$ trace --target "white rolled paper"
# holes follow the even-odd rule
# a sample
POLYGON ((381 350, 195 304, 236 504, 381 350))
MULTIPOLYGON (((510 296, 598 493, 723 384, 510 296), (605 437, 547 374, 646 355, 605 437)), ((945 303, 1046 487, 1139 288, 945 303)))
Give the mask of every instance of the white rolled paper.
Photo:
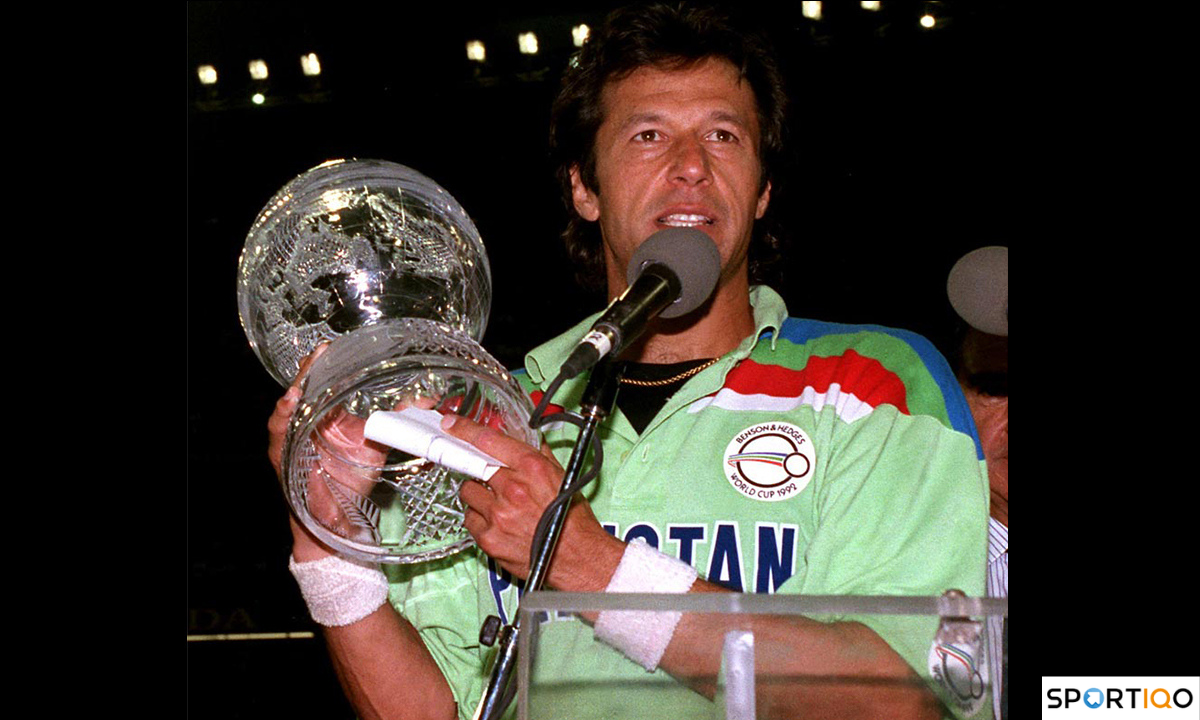
POLYGON ((486 481, 499 469, 505 466, 499 461, 466 442, 445 433, 440 426, 442 415, 436 411, 410 407, 399 411, 375 411, 369 417, 364 428, 364 436, 368 439, 420 457, 475 478, 486 481))

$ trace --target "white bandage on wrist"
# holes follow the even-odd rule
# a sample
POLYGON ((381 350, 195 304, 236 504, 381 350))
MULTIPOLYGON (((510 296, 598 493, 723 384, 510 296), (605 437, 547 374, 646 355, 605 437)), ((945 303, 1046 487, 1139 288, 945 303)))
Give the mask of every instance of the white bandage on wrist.
MULTIPOLYGON (((595 637, 618 650, 647 670, 654 671, 670 641, 681 616, 680 612, 652 611, 605 611, 600 613, 594 627, 595 637)), ((605 592, 666 593, 686 593, 697 578, 697 572, 688 564, 657 551, 647 545, 644 539, 636 538, 628 544, 620 562, 605 592)))
POLYGON ((289 569, 299 586, 313 620, 322 626, 331 627, 348 625, 368 616, 388 600, 388 582, 385 575, 377 566, 344 559, 334 555, 314 561, 299 563, 289 556, 289 569))

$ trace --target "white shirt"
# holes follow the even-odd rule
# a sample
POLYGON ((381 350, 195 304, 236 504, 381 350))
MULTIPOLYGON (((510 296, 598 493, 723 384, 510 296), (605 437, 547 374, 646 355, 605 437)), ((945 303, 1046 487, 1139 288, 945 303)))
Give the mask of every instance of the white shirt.
MULTIPOLYGON (((988 557, 986 588, 988 597, 1008 597, 1008 527, 993 518, 989 518, 988 557)), ((992 640, 989 644, 989 668, 992 681, 994 713, 996 718, 1000 718, 1000 706, 1003 668, 1002 659, 1003 616, 988 616, 988 629, 992 640)))

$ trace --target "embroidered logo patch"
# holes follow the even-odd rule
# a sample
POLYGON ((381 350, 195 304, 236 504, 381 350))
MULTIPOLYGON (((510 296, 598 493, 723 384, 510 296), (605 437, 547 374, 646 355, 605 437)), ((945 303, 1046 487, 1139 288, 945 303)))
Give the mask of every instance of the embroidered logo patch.
POLYGON ((727 478, 736 490, 746 496, 757 500, 775 502, 795 496, 809 484, 815 467, 815 450, 806 433, 799 427, 788 423, 766 422, 749 427, 740 432, 730 441, 725 451, 723 469, 727 478))

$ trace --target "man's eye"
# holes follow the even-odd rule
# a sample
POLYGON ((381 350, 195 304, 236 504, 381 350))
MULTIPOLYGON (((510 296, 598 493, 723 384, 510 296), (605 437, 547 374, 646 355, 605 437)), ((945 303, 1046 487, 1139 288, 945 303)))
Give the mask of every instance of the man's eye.
POLYGON ((651 142, 660 138, 660 134, 655 130, 645 130, 638 133, 635 137, 635 141, 646 142, 651 142))
POLYGON ((726 130, 715 130, 709 135, 713 139, 719 142, 737 142, 737 136, 726 130))

